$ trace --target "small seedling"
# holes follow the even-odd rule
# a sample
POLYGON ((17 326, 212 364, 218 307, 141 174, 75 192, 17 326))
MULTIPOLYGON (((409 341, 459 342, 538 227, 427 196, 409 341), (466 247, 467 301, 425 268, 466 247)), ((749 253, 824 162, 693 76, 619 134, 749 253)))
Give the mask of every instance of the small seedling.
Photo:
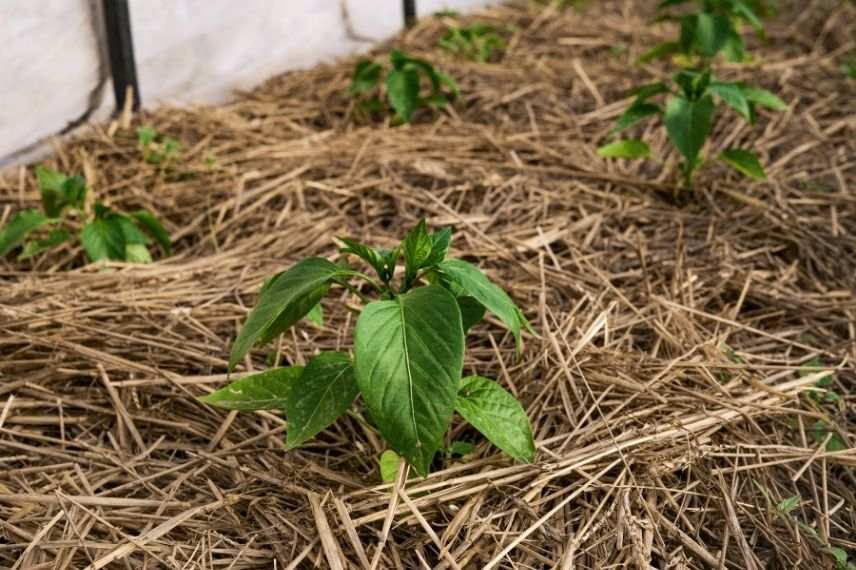
POLYGON ((438 42, 438 46, 442 49, 453 55, 482 63, 493 61, 505 47, 506 43, 494 27, 486 24, 475 23, 468 26, 450 26, 445 34, 438 42))
POLYGON ((153 127, 147 126, 137 128, 138 146, 142 154, 143 159, 148 163, 160 167, 162 171, 167 169, 173 165, 181 156, 181 145, 178 140, 172 137, 160 135, 153 127))
POLYGON ((19 260, 27 259, 69 241, 74 233, 79 232, 79 240, 90 261, 108 260, 147 263, 152 260, 148 247, 151 242, 150 236, 158 243, 165 255, 171 255, 171 242, 168 234, 158 219, 148 211, 140 210, 126 214, 114 211, 100 203, 96 202, 91 213, 87 209, 86 200, 88 191, 85 180, 79 176, 69 176, 40 166, 35 169, 42 200, 42 211, 31 209, 19 211, 0 232, 0 256, 4 256, 19 246, 23 246, 18 256, 19 260))
MULTIPOLYGON (((681 169, 685 186, 691 187, 693 174, 704 161, 702 151, 713 127, 718 101, 729 106, 751 125, 755 122, 758 106, 784 111, 788 106, 771 92, 739 82, 718 80, 710 68, 718 53, 725 53, 729 60, 739 52, 741 61, 745 52, 742 38, 737 30, 740 21, 746 20, 761 33, 763 28, 749 0, 699 0, 700 11, 682 16, 680 40, 655 47, 657 53, 680 53, 686 62, 694 66, 676 73, 670 82, 655 82, 635 88, 627 95, 635 97, 632 104, 619 118, 609 135, 614 135, 653 117, 659 117, 665 127, 668 139, 683 157, 681 169), (655 97, 669 95, 664 107, 652 102, 655 97)), ((756 154, 747 149, 730 148, 723 151, 718 158, 745 176, 756 179, 766 179, 766 174, 756 154)), ((642 140, 625 138, 598 148, 600 156, 612 158, 648 158, 651 154, 650 147, 642 140)), ((666 9, 691 0, 663 0, 659 8, 666 9)))
MULTIPOLYGON (((835 379, 835 375, 831 371, 815 382, 814 387, 807 392, 810 399, 820 404, 825 403, 835 403, 840 401, 840 396, 830 388, 835 379)), ((799 377, 805 377, 823 371, 825 368, 819 359, 815 357, 803 364, 799 370, 799 377)))
MULTIPOLYGON (((271 341, 308 314, 332 288, 344 288, 365 303, 356 322, 353 355, 343 352, 321 352, 304 367, 282 367, 243 378, 201 400, 230 410, 284 409, 288 423, 287 446, 292 449, 318 434, 346 412, 359 394, 370 418, 395 453, 405 458, 419 474, 426 475, 436 453, 444 447, 444 437, 455 410, 497 447, 519 461, 530 462, 534 455, 534 443, 527 415, 516 399, 493 380, 477 376, 462 377, 466 332, 490 311, 511 331, 519 346, 522 328, 534 332, 521 311, 500 287, 489 280, 476 266, 464 260, 447 258, 452 232, 448 228, 430 234, 423 220, 392 250, 378 249, 341 237, 343 260, 338 264, 320 257, 307 258, 269 280, 231 348, 229 371, 242 361, 254 345, 271 341), (345 264, 349 255, 362 260, 377 273, 376 279, 345 264), (361 281, 376 295, 375 300, 352 282, 361 281), (403 259, 403 271, 395 271, 403 259)), ((394 461, 385 453, 381 471, 389 473, 383 466, 394 461)))
POLYGON ((440 108, 446 106, 460 94, 457 84, 452 78, 438 70, 426 60, 411 57, 398 50, 392 50, 389 57, 391 68, 387 70, 380 64, 371 60, 362 60, 357 63, 348 93, 357 100, 357 108, 363 115, 370 116, 382 113, 386 108, 383 102, 385 97, 398 120, 404 123, 409 123, 414 112, 423 108, 440 108))
POLYGON ((844 439, 823 420, 818 420, 808 428, 808 432, 816 444, 821 444, 829 438, 826 444, 825 449, 830 452, 843 451, 849 449, 847 444, 844 439))

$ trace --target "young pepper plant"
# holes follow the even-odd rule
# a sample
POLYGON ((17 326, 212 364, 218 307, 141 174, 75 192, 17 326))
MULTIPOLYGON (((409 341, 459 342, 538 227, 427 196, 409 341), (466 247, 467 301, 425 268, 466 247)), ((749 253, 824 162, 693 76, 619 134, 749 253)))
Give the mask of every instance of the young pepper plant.
POLYGON ((383 112, 386 108, 383 102, 384 95, 397 119, 404 123, 409 123, 414 112, 422 108, 440 108, 446 106, 460 94, 458 86, 452 78, 438 70, 426 60, 412 57, 398 50, 391 50, 389 57, 391 68, 387 70, 380 64, 371 60, 362 60, 357 63, 348 93, 358 100, 357 107, 361 113, 369 116, 383 112))
MULTIPOLYGON (((681 17, 681 41, 668 43, 669 50, 677 51, 696 64, 695 68, 683 69, 674 75, 671 82, 657 82, 643 85, 632 90, 629 95, 634 97, 633 102, 619 118, 609 134, 613 136, 650 118, 659 117, 665 127, 668 138, 684 159, 681 168, 685 185, 691 186, 693 175, 703 161, 702 151, 712 129, 718 100, 730 107, 749 123, 754 123, 759 106, 782 111, 788 106, 771 92, 739 82, 730 82, 717 79, 712 70, 712 64, 718 53, 725 53, 728 58, 737 53, 743 54, 743 41, 737 30, 735 22, 743 19, 752 23, 758 19, 747 1, 735 0, 705 0, 699 2, 702 11, 681 17), (655 97, 669 95, 664 107, 652 102, 655 97)), ((739 148, 728 148, 717 157, 744 175, 756 179, 767 178, 758 157, 750 150, 739 148)), ((598 150, 599 155, 610 158, 647 158, 651 155, 650 147, 643 141, 636 139, 623 139, 601 146, 598 150)), ((664 0, 660 6, 664 9, 690 0, 664 0)), ((758 20, 757 29, 764 30, 758 20)))
POLYGON ((496 55, 505 48, 506 43, 494 27, 486 24, 476 23, 466 26, 450 26, 444 35, 438 42, 438 46, 442 49, 453 55, 481 63, 486 63, 494 59, 496 55))
POLYGON ((269 280, 232 346, 229 362, 230 371, 245 357, 254 345, 267 343, 308 314, 333 287, 347 288, 364 303, 355 326, 353 352, 321 352, 302 367, 282 367, 245 377, 201 399, 212 405, 235 410, 283 409, 288 423, 287 448, 294 448, 321 432, 347 411, 360 395, 370 418, 393 451, 406 459, 419 474, 426 475, 437 451, 442 450, 446 432, 455 411, 504 452, 519 461, 530 462, 534 455, 534 443, 527 415, 515 398, 494 381, 480 376, 462 377, 466 332, 490 311, 510 330, 519 345, 522 328, 535 332, 511 298, 472 263, 447 257, 452 232, 448 228, 430 234, 423 219, 394 250, 379 249, 342 237, 344 259, 356 257, 370 266, 376 274, 374 278, 345 264, 318 257, 307 258, 269 280), (362 282, 372 293, 365 292, 353 282, 362 282), (395 272, 403 260, 403 272, 395 272))
POLYGON ((168 234, 158 219, 145 209, 125 214, 115 211, 96 201, 91 214, 86 207, 87 188, 85 180, 79 176, 69 176, 40 166, 35 169, 42 202, 42 210, 28 209, 17 213, 0 231, 0 258, 21 245, 18 260, 27 259, 71 240, 74 233, 78 233, 79 240, 89 260, 93 262, 105 259, 130 262, 147 263, 152 260, 148 247, 151 242, 150 236, 158 243, 165 255, 171 255, 171 242, 168 234))

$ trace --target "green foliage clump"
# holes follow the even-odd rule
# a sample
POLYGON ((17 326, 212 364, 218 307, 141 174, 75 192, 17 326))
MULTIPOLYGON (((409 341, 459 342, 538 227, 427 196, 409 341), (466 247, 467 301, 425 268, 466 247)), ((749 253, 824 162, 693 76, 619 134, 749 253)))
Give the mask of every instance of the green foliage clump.
POLYGON ((182 148, 180 142, 175 138, 159 134, 157 130, 149 126, 142 126, 137 129, 137 137, 138 145, 144 161, 150 164, 155 165, 160 167, 161 171, 165 171, 172 167, 181 157, 182 148))
POLYGON ((148 247, 151 242, 150 236, 159 244, 165 255, 171 255, 171 242, 168 234, 158 219, 148 211, 140 210, 126 214, 115 211, 96 201, 91 211, 87 206, 88 189, 85 180, 79 176, 69 176, 40 166, 35 169, 42 202, 42 210, 28 209, 17 213, 0 231, 0 256, 4 256, 17 247, 22 246, 18 259, 27 259, 67 242, 77 233, 81 245, 90 261, 108 260, 147 263, 152 260, 148 247))
POLYGON ((391 67, 387 69, 381 64, 371 60, 362 60, 357 63, 348 93, 357 100, 357 108, 360 113, 368 117, 383 114, 387 108, 383 101, 386 100, 393 111, 397 120, 404 123, 409 123, 414 113, 419 109, 428 108, 432 109, 445 107, 460 95, 458 86, 452 78, 438 70, 426 60, 412 57, 398 50, 391 50, 389 57, 391 67))
MULTIPOLYGON (((293 448, 313 437, 347 412, 359 394, 370 418, 395 453, 382 456, 380 465, 384 478, 390 478, 400 454, 419 474, 426 475, 436 453, 444 447, 444 435, 456 411, 496 446, 517 460, 528 462, 534 458, 534 443, 527 415, 515 398, 494 381, 478 376, 462 377, 466 333, 490 311, 511 331, 519 346, 522 328, 535 332, 511 298, 472 263, 447 257, 451 238, 451 229, 429 233, 423 219, 394 250, 379 249, 341 237, 343 258, 338 264, 319 257, 307 258, 269 280, 231 348, 229 370, 243 359, 254 345, 268 343, 308 314, 332 288, 345 288, 364 302, 356 323, 353 352, 322 352, 311 359, 306 366, 278 368, 240 379, 201 400, 213 405, 236 410, 284 409, 288 423, 287 446, 293 448), (374 278, 344 263, 349 256, 360 259, 375 271, 374 278), (367 285, 374 293, 374 299, 352 283, 356 280, 367 285)), ((451 444, 450 453, 466 451, 468 446, 451 444)))
POLYGON ((506 45, 505 41, 495 28, 486 24, 476 23, 466 26, 450 26, 442 38, 438 41, 438 46, 449 53, 459 57, 483 63, 495 60, 506 45))
MULTIPOLYGON (((678 17, 665 14, 662 19, 677 19, 680 23, 680 37, 678 41, 660 44, 643 56, 643 60, 678 52, 687 67, 673 75, 671 81, 661 81, 643 85, 632 90, 628 95, 634 97, 633 102, 619 118, 609 135, 613 136, 648 119, 656 117, 663 121, 669 141, 683 157, 682 170, 685 185, 691 186, 693 174, 704 161, 702 151, 712 130, 718 103, 724 103, 750 124, 755 123, 759 106, 780 111, 788 106, 773 93, 741 82, 718 80, 711 67, 715 59, 721 53, 730 61, 744 61, 745 45, 738 29, 743 22, 750 24, 759 34, 763 34, 763 27, 753 3, 746 0, 698 0, 699 10, 678 17), (665 105, 657 104, 654 99, 667 95, 665 105)), ((756 179, 766 179, 766 174, 756 154, 746 148, 728 148, 717 157, 745 176, 756 179)), ((597 149, 601 156, 612 158, 648 158, 651 154, 650 148, 643 140, 626 139, 612 142, 597 149)), ((664 0, 660 5, 661 11, 691 0, 664 0)))

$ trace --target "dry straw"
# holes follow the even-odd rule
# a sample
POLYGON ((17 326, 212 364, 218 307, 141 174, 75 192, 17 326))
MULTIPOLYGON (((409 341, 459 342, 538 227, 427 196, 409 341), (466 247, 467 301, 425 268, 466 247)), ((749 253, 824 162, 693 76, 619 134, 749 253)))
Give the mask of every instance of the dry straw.
MULTIPOLYGON (((711 151, 752 140, 768 165, 769 183, 749 183, 714 165, 701 174, 695 195, 685 200, 671 196, 677 157, 650 164, 605 162, 593 153, 622 108, 621 91, 666 69, 634 67, 634 57, 668 31, 647 26, 631 2, 597 2, 582 13, 521 5, 484 11, 479 19, 516 27, 501 65, 451 61, 432 49, 444 24, 428 18, 394 42, 409 51, 433 57, 462 84, 464 99, 445 115, 419 117, 413 126, 355 125, 345 90, 353 61, 285 75, 225 106, 187 110, 168 109, 103 126, 57 148, 54 167, 83 173, 108 204, 149 208, 165 220, 176 239, 176 256, 150 266, 84 267, 81 251, 68 247, 28 265, 7 259, 0 269, 0 567, 23 568, 287 568, 832 568, 828 545, 856 552, 856 451, 826 451, 824 439, 856 445, 853 360, 856 356, 856 138, 854 85, 838 71, 839 56, 853 47, 854 6, 820 1, 784 7, 756 64, 723 72, 763 84, 789 103, 789 112, 763 117, 753 129, 729 120, 717 125, 711 151), (211 409, 193 399, 223 385, 228 347, 264 279, 305 255, 335 255, 331 236, 344 234, 389 245, 421 217, 456 227, 455 254, 476 260, 511 292, 543 336, 527 338, 519 358, 508 335, 490 321, 474 330, 467 370, 496 378, 525 402, 536 432, 538 459, 534 465, 513 464, 458 421, 451 436, 480 442, 471 458, 446 460, 430 478, 380 485, 376 465, 381 440, 356 416, 348 416, 298 451, 283 451, 284 420, 276 413, 237 414, 211 409), (132 128, 146 123, 183 141, 184 157, 166 174, 142 161, 132 128), (836 374, 831 386, 842 401, 821 407, 802 394, 825 374, 799 375, 800 366, 815 356, 836 374), (832 431, 817 433, 818 419, 832 431)), ((354 318, 331 302, 323 329, 303 324, 270 349, 279 362, 303 363, 314 351, 346 348, 354 318)), ((0 220, 38 201, 32 172, 7 172, 0 186, 0 220)), ((268 351, 259 350, 245 366, 259 370, 268 351)))

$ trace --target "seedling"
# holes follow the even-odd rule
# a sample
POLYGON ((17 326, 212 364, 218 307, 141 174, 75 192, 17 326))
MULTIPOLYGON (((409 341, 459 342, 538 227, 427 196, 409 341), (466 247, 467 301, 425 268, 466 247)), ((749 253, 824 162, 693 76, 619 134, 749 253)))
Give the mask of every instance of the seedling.
POLYGON ((386 108, 383 102, 385 97, 400 122, 409 123, 414 112, 423 108, 440 108, 446 106, 460 94, 457 84, 452 78, 438 70, 426 60, 411 57, 398 50, 392 50, 389 57, 391 66, 388 70, 373 60, 362 60, 357 63, 348 93, 358 101, 357 108, 363 115, 370 116, 382 113, 386 108))
POLYGON ((442 49, 453 55, 482 63, 494 60, 499 53, 505 48, 506 43, 494 27, 486 24, 477 23, 467 26, 450 26, 445 35, 438 41, 438 46, 442 49))
MULTIPOLYGON (((761 31, 760 22, 748 2, 741 0, 699 0, 701 11, 682 16, 680 41, 669 43, 669 49, 681 53, 685 60, 695 64, 695 69, 684 69, 675 74, 670 82, 655 82, 635 88, 627 95, 635 97, 633 102, 616 123, 609 135, 614 135, 653 117, 659 117, 666 129, 668 139, 683 157, 681 169, 685 186, 691 187, 693 174, 704 161, 702 151, 713 127, 718 101, 734 109, 747 123, 754 124, 759 106, 781 111, 787 108, 786 104, 771 92, 739 82, 730 82, 717 79, 710 66, 718 53, 744 54, 742 39, 737 31, 735 21, 746 20, 761 31), (651 101, 659 96, 668 96, 665 107, 651 101)), ((730 148, 723 151, 718 158, 744 175, 756 179, 766 179, 766 174, 756 154, 749 150, 740 148, 730 148)), ((652 154, 648 144, 638 139, 627 139, 616 141, 598 148, 598 155, 613 158, 647 158, 652 154)), ((690 0, 665 0, 659 5, 665 9, 690 0)), ((665 43, 654 49, 663 51, 665 43)))
POLYGON ((163 172, 170 167, 181 157, 181 144, 174 138, 167 136, 160 135, 153 127, 147 126, 137 128, 138 146, 142 154, 143 159, 150 164, 159 166, 163 172))
MULTIPOLYGON (((307 258, 269 280, 231 348, 229 371, 242 361, 254 345, 268 343, 309 313, 332 288, 345 288, 364 303, 356 323, 352 355, 344 352, 321 352, 304 367, 281 367, 245 377, 201 400, 231 410, 284 409, 288 423, 287 448, 294 448, 319 433, 347 411, 359 394, 369 417, 394 452, 406 459, 419 474, 426 475, 437 451, 443 449, 444 435, 456 411, 501 450, 520 461, 530 462, 534 455, 534 443, 527 415, 515 398, 495 382, 481 376, 462 377, 466 332, 490 311, 511 331, 519 346, 522 328, 535 332, 511 298, 474 265, 464 260, 447 258, 452 233, 448 228, 430 234, 423 219, 394 250, 378 249, 341 237, 343 259, 337 264, 320 257, 307 258), (373 268, 376 278, 355 269, 344 262, 355 256, 373 268), (371 292, 365 292, 353 282, 362 282, 371 292), (403 271, 396 270, 403 260, 403 271)), ((388 474, 393 456, 387 454, 382 464, 388 474)))
MULTIPOLYGON (((815 382, 814 387, 808 391, 808 397, 815 402, 820 404, 827 403, 835 403, 840 401, 840 396, 830 388, 835 379, 835 374, 831 371, 815 382)), ((800 367, 799 372, 800 377, 808 376, 823 371, 825 368, 818 358, 816 357, 808 361, 800 367)))
POLYGON ((111 260, 146 263, 152 260, 148 245, 153 237, 166 255, 171 255, 171 242, 168 234, 158 219, 148 211, 140 210, 126 214, 115 211, 96 201, 92 213, 86 207, 87 190, 86 182, 81 176, 69 176, 40 166, 35 169, 42 200, 42 210, 30 209, 18 212, 0 232, 0 256, 4 256, 17 247, 23 246, 18 256, 19 260, 27 259, 66 242, 76 233, 87 256, 91 262, 107 259, 111 260))
POLYGON ((680 35, 678 40, 660 43, 643 55, 640 60, 645 62, 662 57, 680 55, 679 60, 689 66, 695 65, 706 59, 713 59, 721 52, 728 62, 742 62, 746 60, 746 46, 740 31, 743 25, 749 25, 761 39, 765 38, 765 30, 761 17, 768 11, 764 3, 758 0, 662 0, 658 6, 658 15, 655 21, 674 21, 680 23, 680 35), (670 11, 673 7, 695 2, 698 11, 676 15, 670 11))

